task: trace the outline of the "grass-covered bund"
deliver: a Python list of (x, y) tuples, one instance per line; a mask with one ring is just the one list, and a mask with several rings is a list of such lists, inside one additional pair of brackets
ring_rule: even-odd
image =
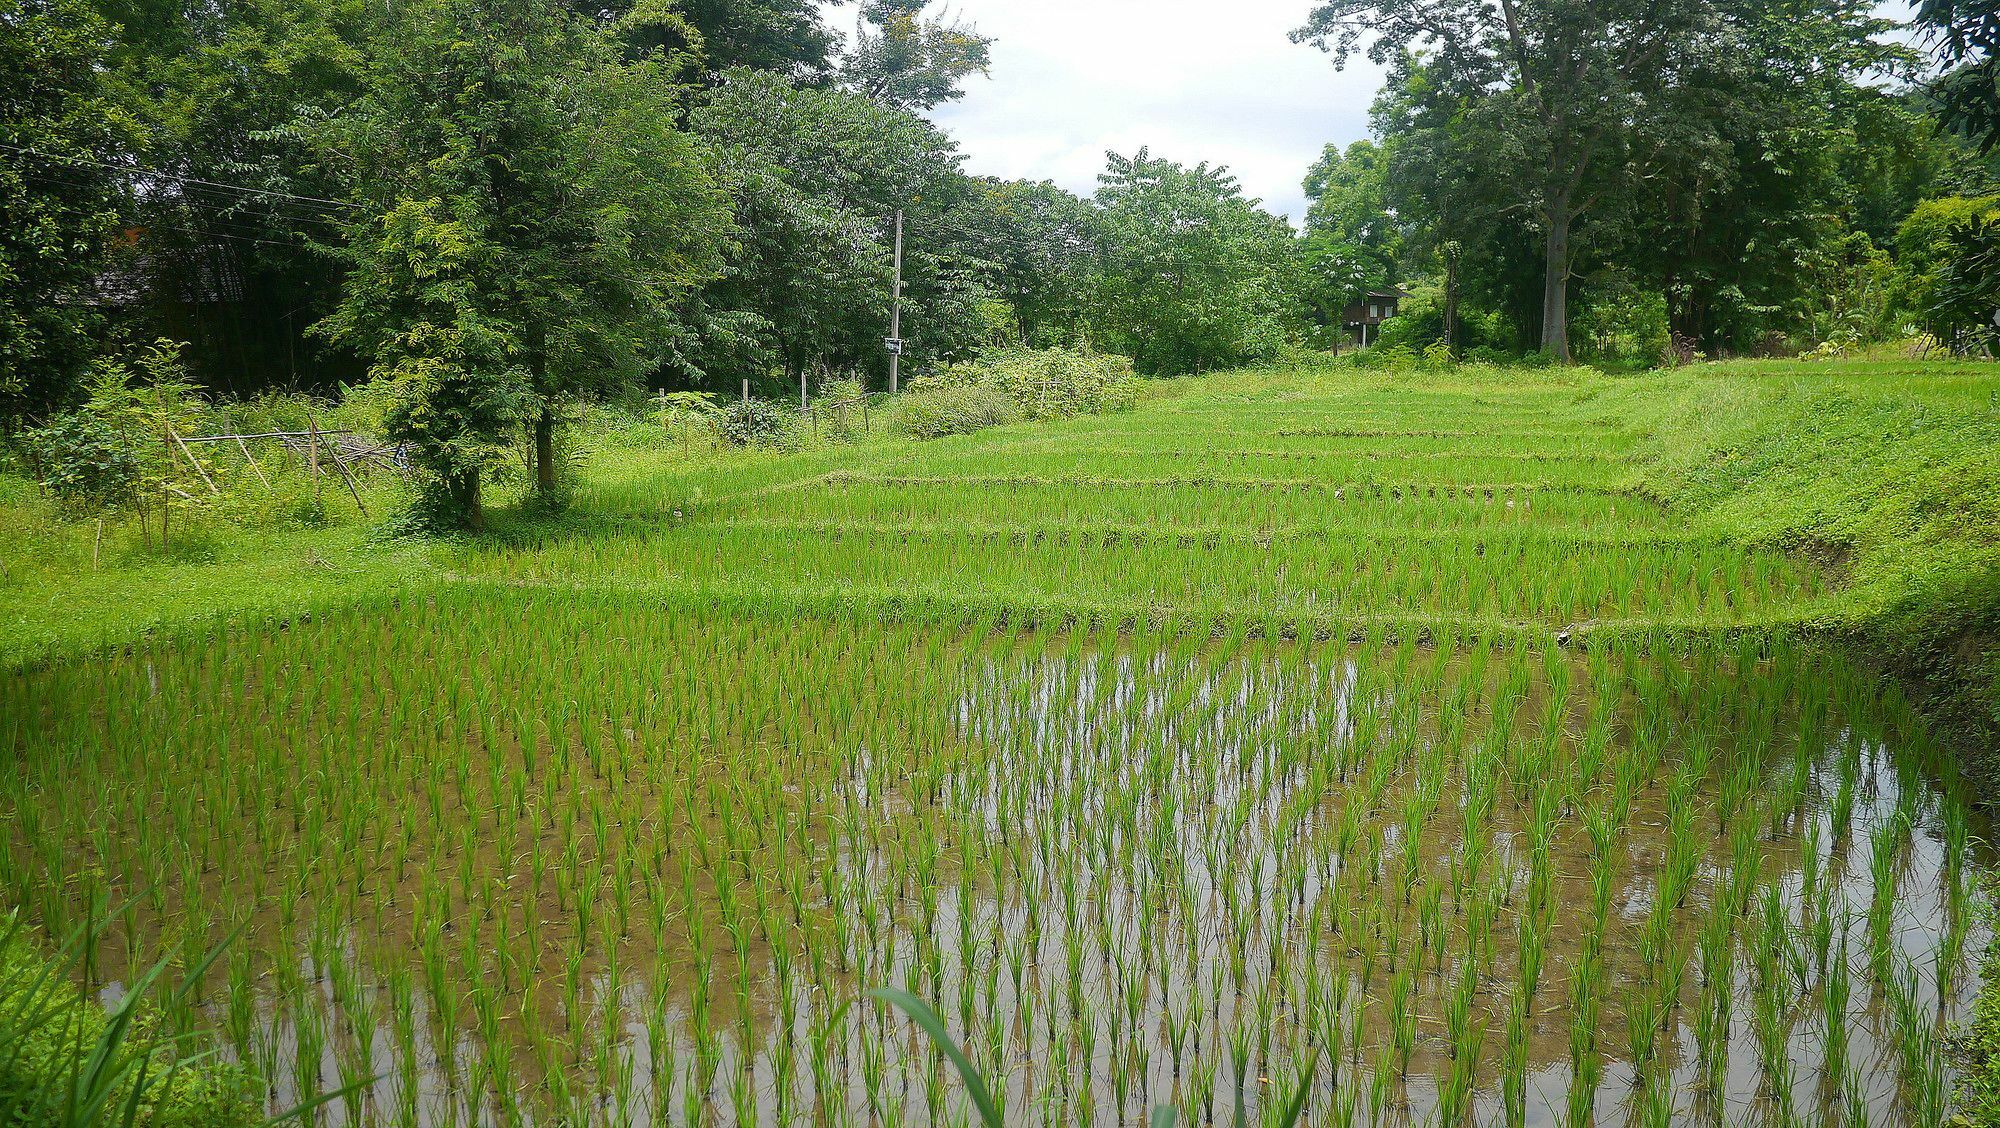
[(10, 672), (0, 676), (0, 891), (57, 938), (99, 903), (137, 898), (100, 953), (106, 973), (243, 929), (200, 998), (161, 1019), (213, 1031), (279, 1107), (378, 1073), (351, 1106), (385, 1123), (536, 1120), (585, 1107), (659, 1121), (960, 1116), (967, 1108), (919, 1032), (864, 992), (891, 983), (932, 1001), (1015, 1121), (1134, 1123), (1154, 1104), (1261, 1115), (1303, 1083), (1311, 1123), (1855, 1119), (1918, 1124), (1995, 1114), (1995, 992), (1974, 1003), (1988, 924), (1982, 739), (2000, 717), (2000, 371), (1987, 364), (1717, 364), (1618, 377), (1583, 369), (1245, 372), (1148, 385), (1134, 409), (921, 441), (879, 435), (791, 451), (717, 452), (632, 426), (594, 430), (569, 514), (505, 513), (482, 539), (387, 541), (333, 497), (331, 525), (195, 537), (172, 559), (49, 517), (24, 490), (8, 493), (7, 519), (37, 532), (0, 581)]

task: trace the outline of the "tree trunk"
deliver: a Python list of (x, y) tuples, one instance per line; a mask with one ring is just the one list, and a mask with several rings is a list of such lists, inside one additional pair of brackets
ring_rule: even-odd
[(1544, 351), (1553, 353), (1565, 365), (1572, 360), (1568, 337), (1567, 286), (1570, 263), (1570, 228), (1573, 218), (1568, 197), (1564, 195), (1550, 201), (1547, 214), (1547, 227), (1542, 345)]
[(481, 474), (477, 469), (462, 471), (444, 478), (442, 484), (459, 521), (469, 530), (478, 531), (485, 529), (481, 495)]
[(1447, 260), (1443, 317), (1444, 346), (1456, 356), (1458, 352), (1458, 326), (1459, 292), (1458, 261), (1455, 253), (1450, 253)]
[(545, 499), (553, 495), (557, 487), (557, 479), (553, 433), (555, 422), (552, 410), (545, 405), (534, 424), (534, 448), (537, 490)]

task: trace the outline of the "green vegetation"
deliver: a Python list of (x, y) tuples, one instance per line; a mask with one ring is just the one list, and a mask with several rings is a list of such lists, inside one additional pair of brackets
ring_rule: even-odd
[(1785, 548), (1836, 566), (1843, 580), (1840, 596), (1796, 611), (1800, 621), (1858, 635), (1876, 652), (1926, 683), (1946, 702), (1955, 726), (1989, 732), (2000, 723), (2000, 459), (2000, 380), (1990, 367), (1870, 362), (1827, 367), (1805, 363), (1707, 366), (1665, 383), (1671, 390), (1663, 399), (1632, 389), (1675, 425), (1649, 444), (1648, 488), (1681, 509), (1697, 513), (1735, 542)]
[[(1990, 985), (2000, 981), (2000, 939), (1994, 939), (1986, 954), (1985, 976), (1989, 985), (1978, 1001), (1974, 1016), (1966, 1028), (1961, 1051), (1969, 1067), (1960, 1087), (1960, 1112), (1973, 1124), (1983, 1126), (2000, 1124), (2000, 992)], [(1989, 891), (1989, 906), (1993, 900)]]
[[(1188, 1120), (1283, 1118), (1296, 1093), (1312, 1119), (1463, 1119), (1475, 1104), (1583, 1109), (1631, 1097), (1665, 1119), (1748, 1099), (1791, 1114), (1941, 1122), (1958, 1084), (1946, 1034), (1974, 1014), (1983, 921), (1976, 785), (1891, 684), (1816, 640), (1829, 631), (1875, 638), (1991, 567), (1991, 368), (1960, 362), (1715, 364), (1616, 378), (1583, 369), (1361, 368), (1242, 372), (1153, 388), (1131, 408), (928, 439), (795, 421), (787, 448), (737, 447), (679, 422), (600, 411), (585, 424), (571, 512), (501, 505), (485, 538), (351, 548), (357, 563), (409, 551), (390, 585), (366, 569), (222, 624), (199, 615), (105, 651), (105, 619), (46, 628), (61, 640), (0, 683), (0, 754), (8, 763), (0, 890), (56, 936), (103, 901), (134, 903), (92, 956), (108, 974), (246, 930), (204, 986), (199, 1021), (285, 1105), (381, 1074), (342, 1102), (383, 1122), (551, 1116), (586, 1107), (670, 1119), (980, 1116), (922, 1027), (866, 993), (889, 983), (926, 1002), (1004, 1120), (1134, 1122), (1164, 1104)], [(131, 575), (125, 557), (80, 577), (77, 523), (7, 598), (54, 599)], [(327, 527), (270, 533), (328, 545), (366, 524), (348, 507)], [(236, 564), (151, 564), (199, 591)]]
[[(244, 1108), (336, 1100), (343, 1124), (1132, 1122), (1424, 1123), (1914, 1122), (1993, 1115), (1994, 990), (1979, 996), (1992, 767), (1973, 752), (2000, 717), (2000, 377), (2000, 182), (1993, 0), (1925, 0), (1904, 27), (1857, 0), (1313, 0), (1294, 40), (1385, 67), (1367, 138), (1324, 150), (1297, 231), (1216, 164), (1110, 152), (1093, 191), (979, 177), (931, 114), (994, 64), (992, 42), (938, 0), (862, 0), (849, 38), (810, 0), (0, 0), (0, 847), (0, 897), (39, 938), (90, 937), (53, 964), (13, 931), (0, 946), (0, 1007), (57, 998), (57, 1032), (0, 1029), (1, 1124), (45, 1122), (52, 1075), (145, 1123), (236, 1122)], [(157, 1053), (183, 1066), (154, 1101), (132, 1078)], [(139, 1000), (172, 970), (181, 983), (154, 1016)]]
[[(154, 1004), (153, 987), (169, 966), (165, 958), (149, 968), (134, 968), (134, 982), (122, 984), (118, 1000), (107, 1010), (71, 983), (66, 963), (88, 949), (88, 944), (65, 944), (59, 961), (42, 953), (25, 931), (20, 915), (10, 912), (0, 924), (0, 1067), (0, 1123), (61, 1128), (144, 1125), (153, 1128), (246, 1128), (263, 1123), (254, 1082), (243, 1070), (202, 1060), (209, 1054), (187, 1052), (188, 1038), (161, 1032), (161, 1016)], [(179, 991), (159, 993), (185, 1016), (190, 1013), (185, 983)]]

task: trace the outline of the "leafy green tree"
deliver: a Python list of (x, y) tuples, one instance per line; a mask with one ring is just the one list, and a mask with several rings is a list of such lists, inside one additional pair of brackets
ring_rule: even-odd
[(2000, 208), (1967, 218), (1947, 229), (1948, 253), (1931, 281), (1929, 306), (1923, 311), (1929, 332), (1958, 355), (1995, 355), (1995, 342), (2000, 340)]
[(1719, 29), (1722, 14), (1717, 3), (1697, 0), (1329, 0), (1316, 6), (1293, 39), (1318, 45), (1344, 64), (1369, 32), (1369, 57), (1398, 68), (1405, 94), (1423, 103), (1428, 145), (1476, 168), (1497, 209), (1527, 219), (1542, 236), (1543, 289), (1541, 337), (1544, 348), (1568, 358), (1568, 301), (1578, 251), (1573, 242), (1581, 220), (1622, 186), (1637, 154), (1673, 131), (1673, 107), (1661, 96), (1687, 54)]
[(1362, 244), (1341, 241), (1325, 231), (1309, 230), (1302, 243), (1298, 296), (1310, 321), (1317, 327), (1316, 338), (1338, 350), (1344, 329), (1344, 313), (1349, 305), (1363, 301), (1371, 290), (1389, 284), (1390, 264), (1378, 250)]
[(1916, 7), (1916, 26), (1931, 36), (1949, 70), (1934, 83), (1933, 92), (1947, 121), (1974, 139), (1986, 153), (2000, 145), (2000, 0), (1920, 0)]
[(1276, 350), (1296, 318), (1296, 241), (1283, 221), (1259, 210), (1225, 169), (1202, 164), (1189, 168), (1141, 150), (1130, 159), (1111, 152), (1095, 198), (1102, 212), (1104, 260), (1098, 294), (1099, 322), (1109, 347), (1133, 357), (1140, 371), (1151, 374), (1185, 373), (1221, 367)]
[(209, 388), (245, 393), (276, 384), (329, 386), (360, 375), (356, 358), (309, 340), (305, 330), (330, 310), (341, 286), (341, 263), (318, 248), (339, 239), (343, 182), (319, 160), (304, 123), (339, 113), (360, 95), (382, 6), (361, 0), (243, 0), (223, 5), (191, 5), (172, 0), (98, 0), (121, 29), (107, 62), (107, 77), (145, 130), (140, 160), (152, 175), (134, 178), (133, 239), (116, 266), (136, 299), (120, 311), (119, 322), (136, 336), (170, 336), (187, 341), (190, 372)]
[(1679, 341), (1712, 353), (1755, 344), (1771, 333), (1830, 331), (1828, 297), (1848, 290), (1849, 274), (1871, 261), (1865, 244), (1851, 243), (1849, 217), (1858, 215), (1862, 188), (1848, 173), (1859, 144), (1858, 124), (1894, 112), (1893, 100), (1865, 80), (1895, 61), (1895, 51), (1875, 38), (1890, 29), (1861, 0), (1820, 0), (1781, 7), (1745, 6), (1715, 31), (1716, 41), (1684, 59), (1669, 97), (1678, 111), (1670, 143), (1638, 156), (1634, 169), (1645, 185), (1605, 216), (1621, 227), (1602, 252), (1641, 281), (1650, 279), (1667, 299), (1671, 327)]
[(1009, 308), (1018, 342), (1031, 346), (1075, 343), (1086, 332), (1089, 293), (1093, 289), (1101, 251), (1098, 213), (1091, 203), (1049, 182), (1005, 181), (988, 178), (975, 181), (963, 226), (971, 253), (991, 266), (987, 285)]
[(769, 71), (807, 82), (822, 80), (831, 74), (836, 38), (811, 0), (575, 0), (578, 10), (612, 28), (635, 54), (658, 52), (696, 56), (710, 81), (739, 66)]
[(2000, 327), (1988, 324), (1994, 308), (1981, 312), (1981, 305), (1990, 295), (1978, 285), (1977, 271), (1988, 262), (1988, 241), (2000, 220), (2000, 194), (1981, 197), (1948, 197), (1924, 202), (1912, 211), (1899, 230), (1896, 242), (1896, 260), (1901, 302), (1938, 340), (1959, 351), (1983, 344), (1987, 330)]
[(691, 125), (716, 153), (718, 175), (734, 205), (738, 229), (724, 275), (689, 302), (684, 319), (703, 331), (684, 339), (674, 367), (676, 379), (730, 393), (743, 376), (761, 383), (773, 375), (794, 390), (802, 376), (848, 372), (879, 375), (887, 370), (880, 340), (888, 329), (894, 212), (906, 211), (904, 324), (911, 362), (931, 363), (967, 354), (985, 340), (985, 264), (972, 253), (963, 221), (972, 195), (955, 143), (924, 119), (842, 88), (798, 86), (775, 74), (741, 70), (730, 73), (692, 114)]
[(0, 0), (0, 427), (7, 427), (72, 400), (94, 352), (98, 322), (90, 290), (121, 211), (134, 126), (104, 81), (103, 64), (114, 30), (80, 0)]
[(330, 146), (353, 162), (370, 217), (350, 229), (348, 285), (325, 330), (371, 357), (375, 378), (395, 381), (402, 395), (391, 428), (416, 447), (438, 485), (445, 516), (477, 525), (482, 474), (513, 426), (533, 432), (538, 487), (556, 488), (553, 431), (564, 403), (635, 380), (655, 361), (650, 339), (668, 322), (672, 301), (716, 272), (728, 213), (693, 142), (678, 130), (667, 61), (657, 55), (623, 63), (596, 25), (547, 0), (428, 0), (408, 8), (362, 101), (328, 132)]
[(1368, 250), (1387, 268), (1396, 262), (1404, 233), (1388, 202), (1387, 189), (1391, 160), (1391, 146), (1366, 139), (1351, 143), (1344, 152), (1337, 145), (1327, 145), (1302, 182), (1309, 205), (1304, 225), (1309, 234), (1326, 236), (1330, 242)]
[[(1889, 26), (1863, 0), (1811, 0), (1778, 6), (1733, 0), (1686, 0), (1639, 9), (1600, 4), (1587, 13), (1532, 0), (1493, 6), (1396, 2), (1390, 81), (1375, 105), (1375, 128), (1391, 152), (1380, 195), (1403, 229), (1400, 257), (1408, 269), (1445, 278), (1446, 307), (1461, 290), (1467, 302), (1508, 316), (1524, 340), (1560, 351), (1570, 336), (1551, 337), (1552, 315), (1578, 301), (1592, 306), (1592, 332), (1602, 344), (1608, 304), (1627, 300), (1634, 286), (1662, 294), (1673, 330), (1685, 347), (1716, 351), (1751, 345), (1778, 333), (1855, 332), (1859, 323), (1885, 328), (1881, 257), (1855, 231), (1881, 242), (1930, 184), (1972, 180), (1978, 170), (1906, 98), (1881, 89), (1877, 76), (1908, 65), (1910, 55), (1884, 40)], [(1355, 48), (1353, 15), (1382, 5), (1322, 5), (1305, 32), (1339, 54)], [(1549, 82), (1549, 52), (1573, 52), (1577, 65)], [(1551, 256), (1565, 209), (1571, 215), (1559, 270)], [(1557, 166), (1571, 170), (1565, 182), (1549, 178)]]
[(962, 82), (973, 75), (987, 73), (991, 40), (961, 22), (922, 18), (931, 0), (862, 0), (854, 43), (839, 69), (844, 82), (882, 105), (922, 111), (963, 96)]

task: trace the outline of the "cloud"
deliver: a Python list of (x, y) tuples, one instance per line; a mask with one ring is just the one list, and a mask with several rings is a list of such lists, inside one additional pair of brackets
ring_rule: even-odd
[[(1083, 195), (1094, 190), (1107, 148), (1128, 155), (1142, 146), (1178, 162), (1228, 165), (1250, 196), (1261, 198), (1269, 210), (1299, 219), (1305, 211), (1301, 179), (1326, 142), (1348, 143), (1367, 135), (1367, 109), (1382, 80), (1379, 70), (1359, 59), (1338, 73), (1325, 54), (1286, 38), (1310, 8), (1309, 0), (955, 0), (948, 12), (995, 38), (991, 78), (971, 80), (964, 99), (938, 108), (932, 115), (966, 150), (968, 170), (979, 175), (1051, 180)], [(828, 18), (836, 28), (852, 27), (853, 7), (828, 7)]]

